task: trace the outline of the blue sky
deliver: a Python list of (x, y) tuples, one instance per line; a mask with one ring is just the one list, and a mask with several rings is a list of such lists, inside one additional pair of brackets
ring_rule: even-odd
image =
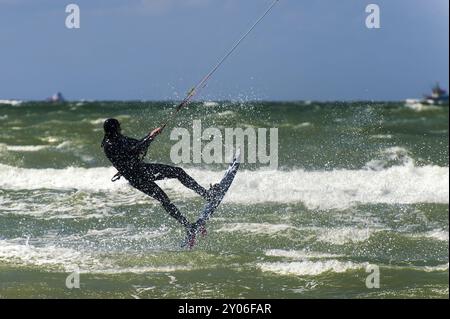
[[(70, 0), (0, 0), (0, 98), (42, 99), (60, 90), (70, 99), (179, 99), (209, 71), (212, 66), (268, 6), (272, 0)], [(444, 0), (281, 0), (274, 10), (217, 73), (202, 94), (202, 99), (334, 100), (394, 100), (416, 97), (428, 91), (436, 80), (448, 89), (449, 67), (449, 1)], [(81, 29), (71, 31), (65, 27), (65, 6), (70, 3), (79, 4), (81, 11)], [(372, 2), (381, 7), (381, 29), (371, 31), (365, 27), (365, 7)]]

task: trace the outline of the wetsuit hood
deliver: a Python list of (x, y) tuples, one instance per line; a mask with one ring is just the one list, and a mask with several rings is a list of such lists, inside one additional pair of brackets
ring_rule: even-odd
[(110, 136), (113, 135), (119, 134), (121, 130), (120, 123), (117, 119), (107, 119), (104, 123), (104, 128), (105, 134)]
[(109, 139), (114, 138), (119, 136), (121, 131), (120, 122), (116, 119), (107, 119), (104, 123), (104, 130), (105, 134), (101, 145), (102, 149), (105, 145), (106, 140)]

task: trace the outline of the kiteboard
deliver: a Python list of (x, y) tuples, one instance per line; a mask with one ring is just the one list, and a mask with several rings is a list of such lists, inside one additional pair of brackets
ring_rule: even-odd
[(205, 223), (209, 220), (221, 203), (226, 194), (230, 187), (235, 177), (240, 165), (240, 151), (238, 150), (233, 158), (233, 160), (221, 181), (215, 187), (214, 193), (211, 199), (207, 202), (202, 211), (199, 218), (195, 224), (194, 223), (195, 227), (187, 235), (181, 246), (184, 248), (185, 247), (192, 249), (195, 244), (196, 237), (200, 232), (205, 233)]

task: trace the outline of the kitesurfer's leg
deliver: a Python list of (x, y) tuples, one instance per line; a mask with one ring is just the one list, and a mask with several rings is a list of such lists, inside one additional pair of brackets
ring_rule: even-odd
[(143, 188), (137, 188), (148, 195), (160, 202), (164, 209), (168, 212), (170, 216), (174, 218), (182, 225), (189, 230), (191, 228), (191, 224), (186, 218), (170, 200), (163, 190), (156, 184), (151, 182)]
[(154, 180), (173, 179), (177, 179), (186, 187), (194, 191), (198, 194), (204, 198), (208, 200), (210, 195), (208, 191), (200, 185), (180, 167), (176, 167), (167, 165), (159, 164), (146, 164), (147, 168), (152, 171), (153, 176)]

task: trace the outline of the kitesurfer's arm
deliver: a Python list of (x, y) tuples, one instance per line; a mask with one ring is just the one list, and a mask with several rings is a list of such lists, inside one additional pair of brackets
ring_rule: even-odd
[(146, 152), (152, 141), (162, 132), (162, 128), (156, 128), (148, 135), (137, 143), (134, 148), (139, 152), (137, 153)]

